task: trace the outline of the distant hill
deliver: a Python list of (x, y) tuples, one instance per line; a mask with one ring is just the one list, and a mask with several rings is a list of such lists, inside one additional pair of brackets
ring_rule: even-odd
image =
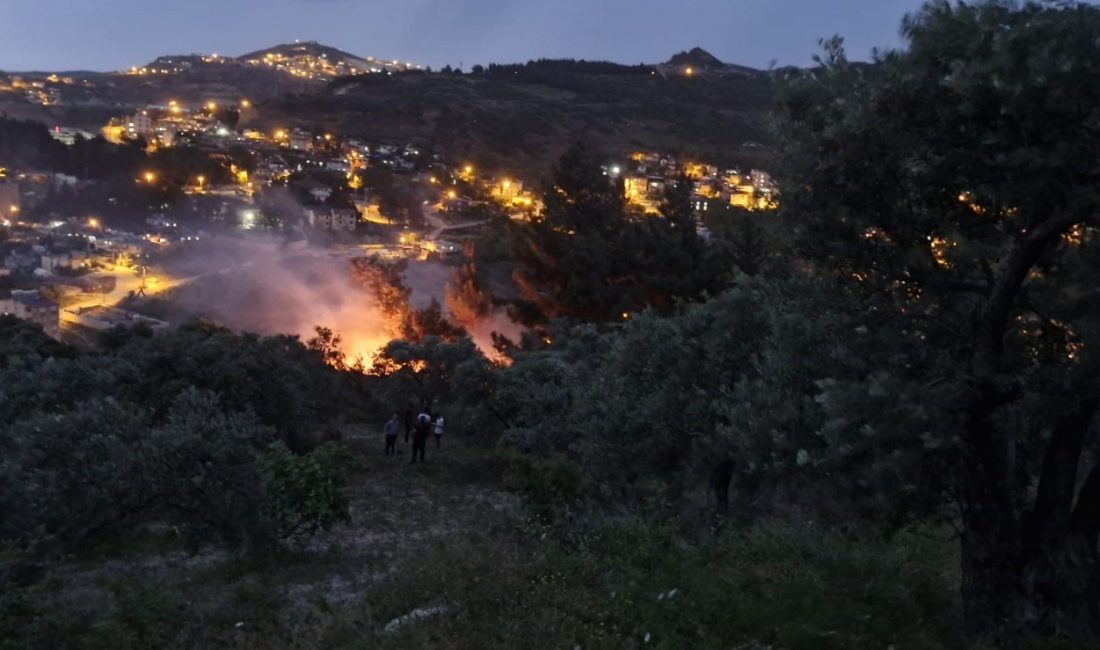
[(668, 62), (657, 67), (667, 74), (678, 73), (690, 67), (695, 73), (706, 74), (750, 76), (761, 74), (759, 70), (752, 68), (723, 62), (707, 51), (697, 46), (689, 51), (681, 52), (671, 57)]
[(406, 62), (390, 61), (357, 55), (312, 41), (279, 45), (240, 56), (236, 59), (241, 62), (256, 65), (279, 61), (296, 62), (303, 68), (312, 65), (318, 68), (328, 65), (331, 74), (336, 75), (391, 71), (418, 70), (420, 66)]
[(337, 79), (319, 93), (301, 94), (267, 102), (260, 114), (264, 128), (282, 128), (300, 125), (335, 130), (369, 141), (408, 142), (494, 167), (534, 173), (544, 173), (574, 139), (588, 139), (616, 156), (635, 150), (657, 150), (702, 157), (720, 164), (768, 166), (768, 120), (774, 91), (771, 75), (742, 67), (736, 73), (689, 77), (659, 72), (659, 66), (629, 66), (600, 62), (545, 60), (513, 65), (493, 65), (474, 74), (418, 74), (372, 75)]
[(239, 56), (238, 60), (243, 61), (263, 59), (266, 55), (279, 55), (287, 57), (304, 56), (310, 56), (318, 58), (326, 57), (334, 61), (343, 60), (368, 61), (367, 57), (358, 56), (339, 49), (312, 41), (281, 44)]
[[(769, 167), (768, 122), (773, 95), (772, 74), (724, 63), (698, 47), (655, 65), (625, 65), (602, 61), (546, 60), (481, 67), (465, 74), (430, 73), (361, 56), (313, 42), (280, 45), (235, 57), (192, 55), (160, 57), (144, 72), (90, 74), (85, 82), (64, 87), (64, 103), (57, 107), (34, 106), (15, 93), (2, 109), (20, 117), (95, 130), (111, 116), (122, 115), (146, 105), (164, 105), (173, 100), (194, 104), (209, 101), (231, 104), (248, 97), (258, 108), (245, 118), (248, 128), (274, 129), (298, 126), (334, 130), (369, 141), (416, 145), (494, 167), (543, 174), (572, 140), (585, 137), (616, 156), (632, 150), (658, 150), (704, 158), (718, 164)], [(364, 66), (391, 74), (362, 74)], [(694, 68), (692, 75), (683, 74), (686, 66)]]
[(669, 65), (678, 66), (691, 66), (702, 69), (719, 69), (723, 68), (727, 65), (711, 54), (702, 48), (696, 47), (689, 51), (679, 53), (673, 56), (668, 62)]
[(287, 73), (297, 77), (309, 79), (328, 78), (374, 72), (387, 72), (413, 70), (420, 68), (416, 64), (381, 60), (370, 56), (364, 57), (313, 41), (282, 44), (234, 57), (228, 57), (211, 54), (168, 55), (159, 57), (146, 67), (153, 70), (179, 72), (215, 67), (236, 66), (267, 68)]

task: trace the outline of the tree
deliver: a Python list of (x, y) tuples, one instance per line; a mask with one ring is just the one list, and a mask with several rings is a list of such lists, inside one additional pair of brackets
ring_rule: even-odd
[(464, 263), (452, 273), (452, 278), (445, 288), (445, 298), (447, 306), (455, 321), (467, 328), (472, 328), (480, 321), (488, 316), (492, 309), (492, 300), (481, 287), (478, 279), (475, 255), (475, 245), (469, 240), (463, 244)]
[[(0, 317), (0, 511), (0, 544), (10, 551), (0, 563), (0, 585), (35, 582), (52, 562), (112, 534), (157, 521), (176, 527), (191, 546), (213, 540), (236, 550), (265, 551), (286, 537), (301, 540), (343, 518), (346, 511), (331, 450), (311, 444), (305, 435), (349, 411), (351, 374), (337, 372), (294, 337), (239, 336), (212, 326), (192, 325), (155, 337), (142, 330), (118, 330), (105, 337), (103, 350), (93, 356), (50, 341), (36, 326)], [(293, 445), (299, 457), (292, 462), (276, 453)], [(261, 473), (261, 458), (277, 465), (277, 472)]]
[[(1100, 632), (1097, 543), (1100, 532), (1100, 469), (1090, 455), (1098, 396), (1097, 321), (1088, 270), (1095, 268), (1100, 144), (1100, 89), (1092, 82), (1100, 72), (1093, 48), (1100, 31), (1100, 9), (1079, 3), (1009, 5), (990, 1), (969, 5), (932, 2), (902, 23), (908, 49), (881, 54), (872, 68), (848, 64), (838, 38), (828, 42), (820, 67), (789, 82), (783, 100), (787, 170), (785, 208), (798, 215), (801, 252), (863, 303), (867, 313), (890, 315), (900, 351), (864, 380), (823, 398), (832, 411), (830, 434), (838, 442), (878, 435), (899, 425), (891, 408), (860, 412), (843, 406), (895, 394), (897, 405), (914, 397), (909, 387), (923, 386), (944, 397), (940, 419), (910, 433), (947, 458), (950, 478), (941, 497), (944, 509), (958, 508), (962, 554), (962, 598), (967, 629), (972, 635), (1006, 641), (1026, 632), (1095, 636)], [(912, 456), (884, 445), (871, 457), (886, 470)]]
[[(481, 356), (476, 347), (467, 337), (451, 342), (445, 341), (435, 336), (429, 336), (418, 342), (399, 340), (391, 341), (377, 356), (372, 371), (375, 376), (387, 378), (386, 387), (396, 396), (416, 395), (421, 409), (430, 412), (436, 403), (451, 400), (455, 389), (453, 381), (460, 366)], [(402, 403), (405, 398), (390, 400), (394, 403)]]

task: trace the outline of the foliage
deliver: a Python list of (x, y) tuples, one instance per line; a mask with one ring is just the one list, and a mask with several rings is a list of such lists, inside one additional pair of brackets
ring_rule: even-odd
[(704, 268), (704, 248), (696, 232), (688, 203), (690, 196), (686, 179), (665, 205), (665, 219), (634, 219), (626, 213), (621, 184), (612, 181), (601, 171), (602, 156), (581, 142), (564, 153), (554, 173), (553, 182), (544, 193), (545, 209), (517, 237), (516, 257), (523, 265), (513, 274), (524, 300), (536, 307), (546, 318), (567, 317), (588, 321), (617, 320), (648, 305), (670, 308), (676, 298), (697, 299), (714, 286)]
[(822, 433), (837, 449), (859, 444), (869, 453), (864, 462), (888, 475), (914, 476), (913, 469), (940, 476), (933, 489), (903, 477), (916, 498), (960, 514), (963, 549), (963, 600), (970, 632), (1002, 641), (1031, 634), (1093, 637), (1100, 628), (1100, 607), (1090, 582), (1097, 580), (1100, 469), (1084, 475), (1097, 403), (1096, 312), (1091, 272), (1096, 260), (1098, 135), (1092, 127), (1100, 118), (1100, 93), (1091, 81), (1100, 70), (1093, 50), (1100, 30), (1100, 10), (1086, 3), (931, 3), (903, 22), (906, 50), (883, 53), (872, 68), (848, 63), (839, 40), (828, 41), (818, 69), (791, 78), (781, 102), (787, 139), (784, 206), (799, 218), (798, 251), (896, 336), (862, 378), (826, 385), (820, 398), (829, 418)]
[[(4, 582), (33, 582), (56, 559), (121, 530), (154, 521), (173, 525), (188, 543), (216, 541), (234, 549), (261, 551), (271, 548), (285, 531), (303, 537), (337, 520), (336, 514), (347, 505), (331, 493), (340, 485), (332, 449), (304, 457), (301, 465), (283, 462), (288, 475), (272, 476), (281, 482), (265, 483), (258, 460), (273, 442), (297, 445), (304, 453), (314, 444), (302, 429), (324, 426), (338, 411), (331, 405), (351, 394), (350, 378), (336, 372), (294, 338), (241, 337), (215, 328), (192, 326), (159, 336), (114, 334), (105, 352), (79, 354), (48, 342), (40, 332), (12, 326), (3, 329), (6, 357), (0, 371), (0, 542), (16, 552), (2, 572)], [(279, 531), (287, 513), (298, 513), (306, 525)]]
[(348, 451), (329, 442), (305, 455), (294, 454), (283, 442), (275, 442), (259, 460), (261, 474), (273, 501), (274, 516), (279, 528), (279, 538), (290, 539), (301, 545), (319, 532), (330, 529), (334, 524), (350, 522), (346, 489), (346, 466), (349, 461)]
[(433, 405), (452, 399), (456, 389), (454, 378), (464, 365), (483, 363), (484, 359), (467, 337), (454, 341), (445, 341), (436, 336), (429, 336), (417, 342), (395, 340), (386, 345), (376, 358), (371, 374), (385, 380), (383, 388), (393, 395), (389, 402), (397, 404), (404, 403), (411, 394), (419, 400), (419, 408), (431, 412)]
[(552, 521), (557, 513), (575, 506), (582, 495), (582, 477), (578, 469), (565, 459), (559, 458), (539, 459), (528, 455), (512, 454), (509, 459), (509, 464), (504, 477), (504, 486), (522, 496), (534, 515), (547, 523)]
[(481, 647), (580, 647), (819, 648), (884, 647), (928, 649), (958, 647), (950, 611), (950, 576), (942, 568), (950, 559), (949, 545), (912, 535), (888, 544), (873, 537), (845, 538), (819, 530), (761, 529), (704, 546), (682, 546), (667, 530), (634, 521), (606, 523), (579, 540), (579, 548), (552, 540), (506, 553), (494, 542), (459, 540), (418, 561), (418, 570), (396, 574), (373, 593), (368, 604), (379, 627), (425, 604), (449, 607), (440, 615), (402, 627), (390, 634), (357, 632), (355, 626), (333, 631), (350, 648), (369, 639), (383, 647), (433, 647), (443, 638)]

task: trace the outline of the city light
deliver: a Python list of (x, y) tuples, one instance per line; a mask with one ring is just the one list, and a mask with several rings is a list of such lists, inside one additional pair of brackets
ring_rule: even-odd
[(91, 228), (96, 229), (100, 227), (100, 223), (98, 219), (94, 217), (90, 217), (88, 220), (88, 226)]
[(216, 110), (217, 110), (217, 106), (216, 102), (212, 101), (208, 101), (205, 106), (208, 111), (212, 112)]
[(684, 72), (686, 76), (693, 76), (694, 74), (694, 69), (691, 67), (687, 67)]
[(151, 184), (155, 182), (157, 177), (154, 172), (149, 171), (144, 173), (143, 177), (145, 182)]
[(17, 214), (18, 213), (20, 209), (18, 205), (13, 204), (9, 206), (9, 213), (13, 214)]
[(251, 102), (247, 99), (242, 99), (240, 103), (240, 107), (243, 109), (247, 109), (251, 108)]

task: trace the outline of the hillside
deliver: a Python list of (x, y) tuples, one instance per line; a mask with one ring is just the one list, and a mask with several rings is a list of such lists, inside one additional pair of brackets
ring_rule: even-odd
[(546, 61), (516, 66), (493, 66), (479, 75), (413, 74), (342, 78), (315, 94), (289, 96), (267, 103), (262, 113), (267, 127), (314, 124), (369, 140), (412, 142), (496, 167), (545, 171), (571, 141), (584, 137), (610, 152), (622, 154), (637, 149), (673, 151), (701, 157), (723, 164), (760, 164), (767, 159), (767, 120), (773, 94), (772, 79), (766, 74), (688, 78), (677, 74), (665, 75), (652, 68)]

